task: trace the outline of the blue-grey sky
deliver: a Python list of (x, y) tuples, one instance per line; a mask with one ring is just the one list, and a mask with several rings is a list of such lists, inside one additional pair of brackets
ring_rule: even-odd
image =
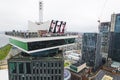
[[(53, 20), (62, 20), (67, 22), (67, 30), (70, 31), (87, 32), (97, 32), (98, 30), (97, 28), (98, 24), (97, 20), (100, 18), (101, 21), (110, 21), (110, 17), (113, 12), (118, 13), (120, 12), (120, 0), (43, 0), (44, 6), (44, 12), (43, 10), (44, 16), (43, 14), (44, 21), (55, 19)], [(17, 29), (18, 30), (23, 30), (27, 29), (27, 26), (28, 20), (34, 21), (34, 22), (39, 20), (39, 15), (38, 4), (39, 0), (0, 0), (0, 29), (1, 31)], [(106, 5), (104, 6), (104, 4), (106, 1)], [(103, 5), (104, 7), (103, 9)]]

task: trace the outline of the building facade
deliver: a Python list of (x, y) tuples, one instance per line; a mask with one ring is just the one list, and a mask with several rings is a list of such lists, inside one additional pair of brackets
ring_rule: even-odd
[(110, 32), (120, 32), (120, 14), (112, 14), (111, 17), (111, 25)]
[(110, 22), (101, 22), (99, 25), (99, 33), (101, 37), (101, 48), (100, 52), (101, 52), (103, 58), (107, 59), (108, 55), (108, 51), (109, 43), (108, 44), (109, 38), (109, 34), (108, 36), (110, 29)]
[(82, 49), (82, 60), (86, 62), (87, 66), (89, 66), (93, 67), (94, 71), (95, 70), (101, 65), (102, 59), (100, 52), (100, 42), (101, 44), (100, 40), (101, 42), (100, 38), (101, 39), (99, 34), (95, 33), (85, 33), (83, 34)]
[(111, 26), (109, 36), (109, 44), (108, 57), (112, 59), (113, 61), (117, 61), (120, 62), (120, 53), (119, 55), (120, 51), (120, 45), (119, 47), (120, 39), (120, 13), (118, 14), (112, 14), (111, 17)]
[(120, 42), (120, 33), (116, 33), (112, 32), (108, 34), (110, 35), (109, 45), (109, 53), (108, 57), (112, 59), (113, 61), (117, 61), (120, 62), (120, 44), (119, 46)]
[(63, 76), (64, 72), (64, 61), (62, 57), (60, 57), (61, 54), (60, 53), (59, 58), (57, 58), (58, 56), (46, 57), (38, 57), (28, 56), (28, 54), (22, 53), (20, 54), (19, 54), (8, 60), (9, 76), (9, 80), (63, 80), (64, 78), (64, 74)]

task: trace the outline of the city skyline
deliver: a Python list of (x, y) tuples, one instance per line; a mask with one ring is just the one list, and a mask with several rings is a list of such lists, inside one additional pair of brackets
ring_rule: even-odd
[[(69, 0), (64, 1), (62, 0), (58, 1), (54, 0), (47, 1), (49, 0), (44, 0), (43, 3), (44, 8), (43, 13), (44, 13), (43, 15), (44, 21), (55, 19), (58, 20), (63, 20), (67, 22), (67, 25), (68, 31), (86, 32), (98, 32), (98, 24), (97, 19), (98, 21), (99, 17), (102, 22), (106, 21), (110, 21), (110, 16), (113, 12), (118, 13), (119, 13), (119, 3), (120, 1), (116, 1), (110, 0), (112, 1), (106, 0), (83, 0), (85, 1), (79, 0), (74, 0), (68, 1)], [(35, 21), (33, 22), (38, 21), (39, 17), (39, 13), (38, 6), (39, 8), (38, 4), (39, 0), (25, 0), (27, 1), (21, 0), (15, 0), (11, 1), (7, 0), (0, 0), (0, 10), (1, 8), (0, 15), (1, 19), (0, 20), (1, 21), (0, 26), (1, 30), (0, 31), (11, 30), (15, 29), (16, 30), (27, 30), (28, 20)]]

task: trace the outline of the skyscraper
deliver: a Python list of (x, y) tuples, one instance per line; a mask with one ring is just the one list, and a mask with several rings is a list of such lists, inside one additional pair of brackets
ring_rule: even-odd
[(110, 32), (109, 35), (110, 35), (109, 40), (110, 38), (109, 43), (109, 53), (108, 57), (112, 59), (113, 61), (117, 61), (120, 62), (120, 44), (119, 46), (120, 42), (120, 33)]
[[(64, 67), (64, 61), (62, 52), (59, 48), (69, 45), (74, 45), (75, 39), (78, 36), (72, 35), (68, 35), (70, 36), (65, 35), (53, 36), (52, 35), (47, 37), (39, 37), (38, 38), (39, 34), (34, 34), (37, 32), (31, 33), (32, 32), (27, 32), (28, 35), (26, 35), (26, 32), (8, 32), (7, 35), (9, 35), (10, 44), (17, 48), (21, 50), (21, 52), (17, 55), (8, 60), (9, 72), (9, 80), (43, 80), (63, 80), (64, 76), (63, 77)], [(28, 36), (30, 37), (27, 37)]]
[(109, 38), (109, 34), (108, 36), (110, 29), (110, 22), (101, 22), (99, 25), (99, 33), (101, 37), (101, 48), (100, 52), (101, 52), (103, 58), (107, 59), (108, 55), (108, 51), (109, 43), (108, 42)]
[(111, 25), (110, 32), (120, 32), (120, 14), (112, 14), (111, 17)]
[(87, 66), (93, 67), (93, 70), (95, 70), (101, 65), (102, 59), (100, 52), (100, 42), (101, 44), (100, 39), (100, 35), (96, 33), (85, 33), (83, 34), (82, 45), (82, 60), (86, 62), (87, 64)]
[(108, 57), (110, 58), (114, 61), (116, 61), (120, 62), (120, 44), (119, 46), (120, 42), (120, 14), (112, 14), (111, 17), (111, 26), (109, 36), (109, 44)]
[[(27, 31), (17, 31), (13, 30), (12, 32), (6, 32), (6, 35), (8, 35), (10, 44), (22, 51), (17, 55), (9, 59), (8, 62), (9, 80), (63, 80), (64, 78), (64, 62), (62, 49), (59, 48), (72, 45), (74, 45), (75, 39), (75, 38), (79, 36), (65, 33), (65, 28), (66, 22), (60, 21), (56, 20), (58, 21), (52, 20), (50, 25), (48, 21), (47, 23), (42, 22), (42, 2), (39, 3), (40, 9), (40, 15), (41, 15), (39, 23), (34, 23), (30, 22), (29, 27)], [(49, 31), (49, 29), (51, 30), (53, 31)], [(55, 21), (55, 26), (54, 24)], [(58, 24), (59, 23), (61, 24)]]

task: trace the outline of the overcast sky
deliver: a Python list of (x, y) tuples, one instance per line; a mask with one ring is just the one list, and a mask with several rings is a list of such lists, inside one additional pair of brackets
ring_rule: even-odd
[[(43, 0), (44, 6), (44, 12), (43, 10), (44, 16), (43, 14), (44, 21), (55, 19), (53, 20), (59, 20), (66, 21), (67, 23), (67, 30), (69, 31), (86, 32), (97, 32), (98, 30), (97, 28), (98, 24), (97, 19), (98, 21), (99, 17), (102, 22), (106, 21), (110, 21), (110, 17), (113, 12), (118, 13), (120, 12), (120, 0)], [(39, 20), (39, 8), (38, 4), (39, 0), (0, 0), (0, 29), (1, 31), (17, 29), (18, 30), (23, 30), (27, 29), (27, 25), (29, 19), (30, 20), (34, 22)], [(106, 3), (105, 7), (104, 5), (105, 3), (106, 1)], [(104, 6), (104, 8), (102, 7)]]

